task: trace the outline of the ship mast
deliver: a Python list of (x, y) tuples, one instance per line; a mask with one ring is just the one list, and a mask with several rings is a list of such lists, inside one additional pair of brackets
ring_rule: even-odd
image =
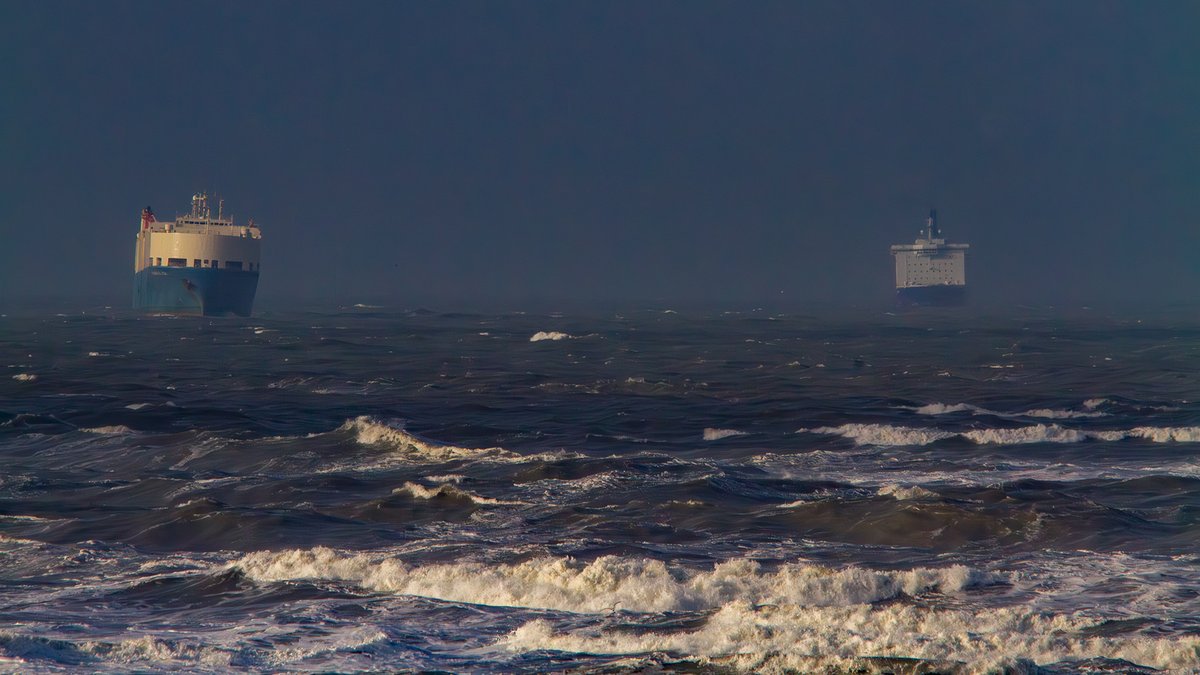
[(203, 218), (208, 219), (210, 216), (210, 211), (207, 202), (207, 194), (203, 192), (192, 195), (192, 211), (191, 216), (197, 218)]

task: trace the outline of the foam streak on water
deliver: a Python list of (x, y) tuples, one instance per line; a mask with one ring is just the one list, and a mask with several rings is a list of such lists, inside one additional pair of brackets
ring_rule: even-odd
[(441, 670), (467, 672), (696, 670), (718, 672), (1195, 672), (1200, 669), (1200, 405), (1200, 327), (1172, 320), (1060, 319), (1053, 316), (884, 315), (834, 320), (754, 312), (702, 315), (656, 309), (611, 315), (441, 314), (358, 306), (342, 312), (278, 314), (247, 321), (148, 317), (119, 313), (2, 317), (0, 418), (0, 670), (37, 672)]

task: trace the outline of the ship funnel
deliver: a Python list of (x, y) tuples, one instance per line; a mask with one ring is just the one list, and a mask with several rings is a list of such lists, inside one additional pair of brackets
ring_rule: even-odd
[(927, 239), (934, 239), (941, 238), (941, 233), (937, 223), (937, 213), (936, 209), (930, 209), (929, 216), (927, 222)]

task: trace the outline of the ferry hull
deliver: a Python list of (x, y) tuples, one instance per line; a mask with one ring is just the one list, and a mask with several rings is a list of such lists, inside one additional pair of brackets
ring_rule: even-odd
[(896, 289), (896, 301), (899, 306), (927, 306), (948, 307), (963, 306), (966, 302), (967, 294), (965, 285), (937, 285), (935, 286), (920, 286), (900, 288)]
[(250, 316), (259, 277), (259, 272), (206, 268), (184, 268), (155, 266), (143, 269), (135, 274), (133, 308), (143, 311), (208, 316)]

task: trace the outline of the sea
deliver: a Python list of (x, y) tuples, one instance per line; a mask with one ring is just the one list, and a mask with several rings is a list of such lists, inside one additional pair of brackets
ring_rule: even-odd
[(1021, 308), (989, 313), (974, 310), (790, 312), (633, 308), (623, 311), (454, 313), (358, 305), (315, 311), (264, 311), (250, 319), (146, 316), (106, 307), (0, 315), (0, 672), (92, 672), (830, 673), (1200, 673), (1200, 315)]

